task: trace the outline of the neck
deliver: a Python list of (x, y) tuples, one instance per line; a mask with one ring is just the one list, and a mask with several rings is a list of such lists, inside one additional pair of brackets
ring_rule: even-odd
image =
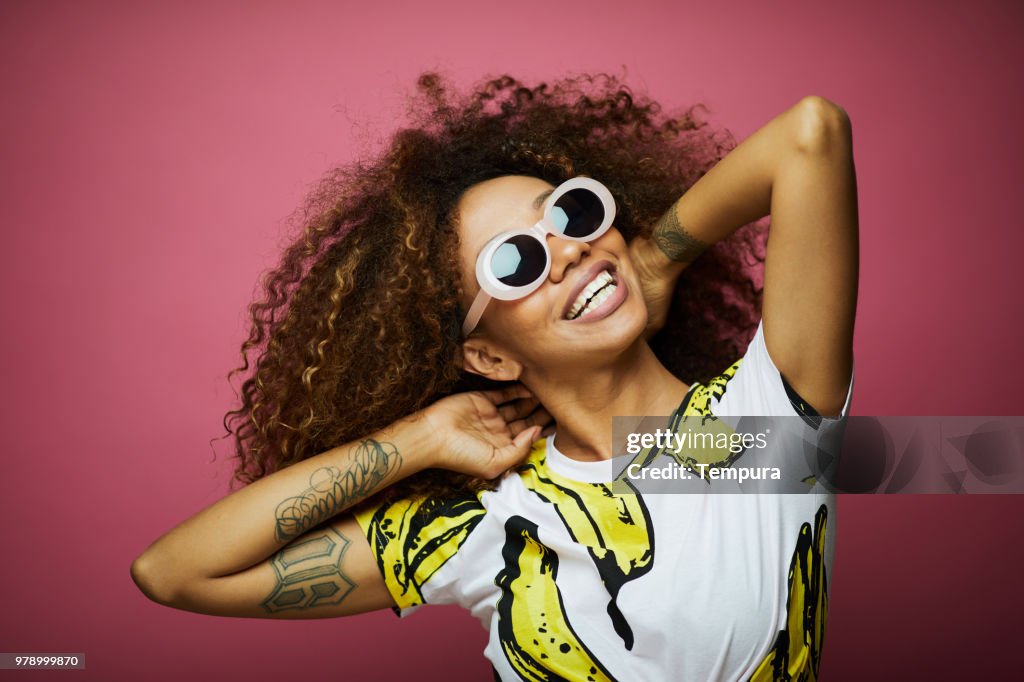
[(567, 456), (582, 461), (605, 460), (612, 457), (612, 416), (669, 415), (676, 409), (689, 388), (662, 365), (645, 341), (639, 340), (629, 349), (609, 363), (570, 374), (524, 376), (524, 381), (538, 398), (557, 423), (556, 447)]

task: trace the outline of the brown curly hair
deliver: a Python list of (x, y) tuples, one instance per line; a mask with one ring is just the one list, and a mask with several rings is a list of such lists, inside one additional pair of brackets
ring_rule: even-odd
[[(378, 156), (336, 168), (323, 179), (298, 214), (303, 229), (286, 248), (279, 266), (263, 276), (264, 297), (250, 306), (251, 330), (241, 349), (243, 364), (227, 376), (246, 371), (239, 408), (224, 416), (224, 427), (235, 436), (237, 465), (232, 481), (247, 483), (343, 443), (359, 439), (453, 392), (483, 387), (486, 382), (462, 371), (459, 251), (453, 211), (462, 193), (476, 183), (503, 175), (530, 175), (555, 185), (580, 173), (598, 179), (610, 189), (617, 204), (616, 226), (627, 240), (647, 234), (678, 198), (736, 144), (728, 130), (714, 130), (696, 116), (697, 104), (674, 116), (609, 74), (577, 75), (530, 88), (508, 75), (485, 81), (467, 95), (455, 94), (442, 76), (432, 71), (421, 74), (407, 110), (411, 125), (395, 132)], [(752, 335), (759, 315), (761, 288), (748, 267), (764, 261), (764, 229), (753, 222), (705, 252), (680, 276), (667, 325), (650, 343), (661, 361), (682, 380), (705, 382), (736, 360)], [(394, 486), (390, 494), (444, 494), (455, 489), (483, 489), (493, 484), (449, 472), (428, 469)]]

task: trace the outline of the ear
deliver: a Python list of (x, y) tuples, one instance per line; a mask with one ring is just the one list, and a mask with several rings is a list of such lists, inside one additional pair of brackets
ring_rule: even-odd
[(463, 343), (463, 365), (466, 370), (496, 381), (506, 381), (517, 380), (522, 372), (522, 365), (481, 339), (477, 338), (470, 338)]

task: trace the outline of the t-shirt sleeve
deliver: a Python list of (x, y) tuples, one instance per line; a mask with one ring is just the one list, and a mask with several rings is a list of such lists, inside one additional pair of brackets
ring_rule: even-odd
[(459, 578), (451, 560), (483, 518), (485, 509), (476, 494), (467, 492), (447, 497), (426, 497), (402, 498), (374, 504), (372, 500), (356, 509), (353, 515), (366, 537), (388, 590), (396, 603), (395, 612), (402, 617), (419, 605), (430, 603), (440, 604), (454, 601), (453, 585)]
[(712, 400), (714, 404), (713, 413), (722, 414), (761, 416), (781, 416), (798, 415), (814, 430), (827, 429), (848, 417), (852, 398), (855, 372), (852, 370), (843, 407), (839, 415), (832, 417), (822, 416), (792, 388), (779, 371), (769, 353), (765, 343), (762, 319), (758, 324), (755, 334), (742, 358), (718, 378), (719, 390)]

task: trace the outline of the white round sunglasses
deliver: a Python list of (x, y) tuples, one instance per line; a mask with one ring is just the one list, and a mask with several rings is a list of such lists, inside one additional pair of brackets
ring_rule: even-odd
[(467, 314), (462, 329), (464, 338), (474, 330), (491, 298), (514, 300), (528, 296), (542, 285), (550, 271), (551, 257), (546, 238), (549, 233), (565, 239), (583, 242), (594, 241), (610, 228), (615, 216), (616, 207), (611, 193), (603, 184), (591, 178), (579, 176), (570, 179), (557, 186), (545, 201), (542, 218), (530, 228), (502, 232), (490, 240), (481, 251), (476, 261), (476, 276), (480, 289)]

